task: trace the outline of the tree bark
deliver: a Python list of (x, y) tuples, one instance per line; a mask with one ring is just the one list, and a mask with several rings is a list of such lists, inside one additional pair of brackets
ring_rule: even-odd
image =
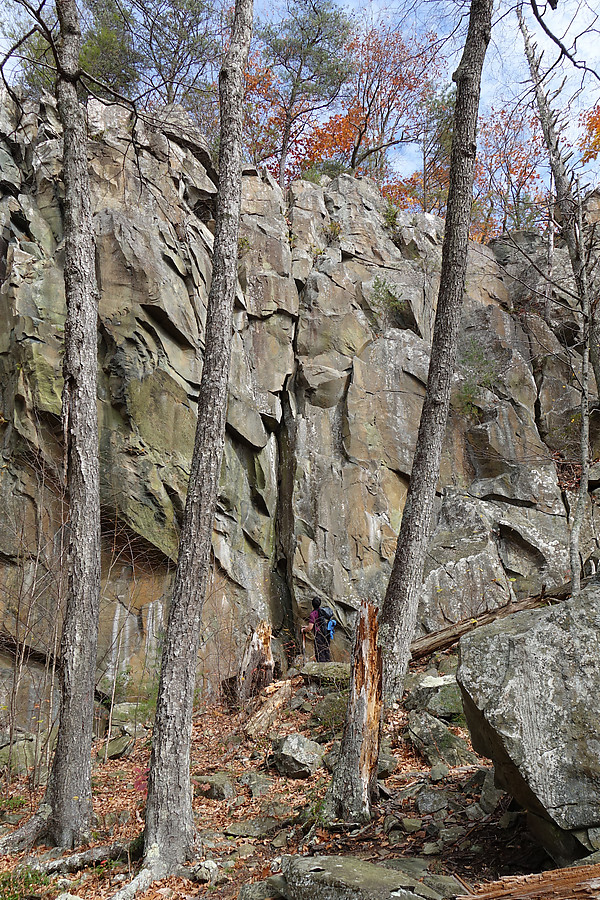
[(575, 510), (572, 516), (570, 538), (570, 562), (573, 596), (577, 597), (580, 592), (581, 576), (580, 536), (588, 499), (590, 456), (589, 370), (590, 356), (590, 299), (585, 258), (582, 199), (578, 180), (576, 199), (577, 216), (576, 235), (578, 254), (583, 261), (579, 284), (581, 308), (583, 323), (581, 390), (580, 455), (581, 471)]
[(339, 756), (326, 800), (325, 817), (340, 819), (347, 822), (360, 823), (369, 821), (371, 817), (371, 805), (377, 790), (377, 769), (379, 754), (381, 719), (383, 704), (382, 681), (382, 655), (378, 640), (377, 607), (364, 600), (358, 613), (347, 712)]
[(65, 192), (64, 215), (65, 252), (64, 273), (66, 305), (63, 406), (63, 424), (67, 486), (69, 501), (69, 533), (67, 553), (68, 578), (67, 601), (61, 643), (61, 704), (57, 744), (45, 799), (52, 809), (48, 825), (51, 839), (60, 846), (74, 847), (87, 833), (92, 811), (91, 770), (91, 751), (100, 585), (100, 530), (97, 397), (97, 332), (98, 298), (95, 264), (95, 250), (87, 157), (87, 139), (85, 117), (77, 95), (81, 37), (76, 0), (57, 0), (56, 6), (60, 25), (60, 38), (57, 48), (57, 88), (58, 110), (64, 133), (63, 163)]
[(145, 865), (154, 872), (171, 868), (189, 856), (193, 848), (194, 830), (190, 776), (190, 752), (193, 701), (199, 642), (199, 627), (208, 574), (212, 531), (223, 448), (232, 333), (232, 317), (235, 292), (241, 191), (241, 120), (244, 86), (244, 75), (252, 26), (253, 0), (236, 0), (232, 39), (219, 78), (221, 114), (221, 134), (219, 160), (220, 174), (211, 286), (208, 300), (204, 363), (199, 395), (197, 428), (177, 567), (163, 652), (149, 776), (145, 832)]
[(459, 66), (453, 76), (457, 89), (451, 157), (448, 203), (443, 246), (441, 275), (426, 395), (422, 411), (410, 482), (390, 580), (381, 610), (380, 637), (384, 661), (384, 690), (387, 705), (401, 696), (418, 610), (418, 592), (421, 582), (450, 398), (451, 380), (455, 365), (466, 269), (476, 146), (476, 132), (482, 69), (490, 36), (493, 0), (472, 0), (467, 38)]
[[(600, 361), (597, 342), (600, 329), (598, 318), (600, 314), (597, 303), (592, 317), (586, 262), (585, 239), (580, 195), (574, 193), (574, 176), (568, 170), (559, 141), (557, 117), (543, 88), (539, 61), (532, 43), (520, 9), (516, 9), (531, 77), (534, 87), (539, 119), (544, 137), (556, 190), (556, 204), (560, 212), (561, 222), (561, 232), (567, 246), (582, 318), (582, 361), (580, 449), (581, 476), (576, 507), (570, 522), (570, 563), (574, 597), (580, 592), (581, 564), (579, 549), (579, 538), (587, 501), (589, 462), (589, 362), (591, 357), (597, 384), (600, 388)], [(590, 345), (592, 338), (595, 342), (592, 351)]]

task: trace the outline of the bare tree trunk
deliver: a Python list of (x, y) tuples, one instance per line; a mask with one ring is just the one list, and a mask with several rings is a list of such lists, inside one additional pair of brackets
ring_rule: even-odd
[(585, 262), (582, 267), (579, 286), (583, 327), (581, 390), (580, 457), (581, 473), (576, 506), (571, 522), (570, 541), (570, 560), (572, 583), (572, 596), (576, 597), (580, 593), (581, 581), (580, 535), (588, 498), (589, 468), (589, 434), (590, 430), (589, 409), (589, 372), (590, 350), (590, 300), (585, 259), (582, 198), (578, 179), (577, 184), (577, 214), (576, 237), (579, 257)]
[(381, 720), (383, 705), (382, 685), (383, 681), (382, 656), (378, 640), (377, 607), (363, 600), (357, 619), (348, 705), (339, 757), (326, 800), (325, 816), (353, 823), (370, 821), (371, 815), (371, 805), (377, 791), (377, 768), (379, 755)]
[(182, 862), (192, 851), (194, 835), (190, 773), (190, 753), (193, 702), (199, 640), (199, 627), (208, 574), (212, 531), (223, 448), (232, 332), (232, 317), (235, 292), (241, 189), (241, 119), (245, 71), (252, 26), (253, 0), (236, 0), (232, 39), (219, 78), (221, 112), (220, 173), (212, 277), (207, 314), (204, 363), (199, 395), (197, 428), (176, 574), (163, 652), (149, 778), (145, 833), (146, 866), (156, 872)]
[(551, 324), (551, 308), (552, 288), (554, 259), (554, 235), (555, 231), (554, 210), (554, 198), (552, 188), (552, 178), (551, 176), (548, 206), (547, 257), (547, 277), (545, 294), (544, 315), (544, 319), (550, 328)]
[(60, 39), (57, 49), (57, 87), (58, 109), (64, 132), (64, 156), (65, 211), (64, 216), (65, 252), (64, 272), (66, 307), (63, 406), (63, 424), (69, 508), (69, 522), (67, 558), (68, 581), (66, 610), (61, 641), (61, 704), (57, 745), (49, 778), (46, 799), (51, 808), (48, 833), (57, 845), (71, 847), (79, 843), (88, 830), (91, 814), (91, 751), (100, 585), (100, 531), (97, 396), (97, 331), (98, 297), (95, 266), (95, 252), (87, 157), (87, 136), (84, 112), (76, 96), (81, 38), (76, 0), (56, 0), (60, 26)]
[(476, 132), (482, 68), (490, 36), (493, 0), (472, 0), (468, 32), (461, 61), (453, 79), (457, 84), (448, 199), (439, 292), (426, 395), (422, 411), (409, 488), (391, 576), (380, 615), (380, 639), (384, 657), (384, 692), (387, 705), (401, 696), (418, 612), (418, 592), (421, 582), (450, 398), (451, 381), (456, 357), (466, 269), (476, 146)]
[(281, 189), (285, 196), (285, 171), (290, 142), (291, 126), (291, 122), (287, 116), (286, 117), (282, 140), (282, 145), (279, 156), (279, 177), (278, 182)]
[(600, 364), (597, 343), (590, 354), (590, 339), (598, 337), (598, 321), (591, 323), (591, 308), (586, 263), (585, 239), (580, 195), (575, 196), (573, 174), (569, 172), (560, 146), (558, 130), (558, 119), (543, 88), (539, 58), (532, 43), (520, 9), (516, 9), (531, 77), (534, 86), (537, 108), (556, 189), (556, 203), (561, 215), (561, 232), (567, 245), (582, 317), (582, 361), (580, 451), (580, 460), (582, 468), (577, 504), (570, 523), (570, 560), (573, 597), (580, 592), (581, 564), (579, 549), (579, 538), (587, 501), (589, 462), (589, 361), (591, 355), (597, 384), (600, 385)]

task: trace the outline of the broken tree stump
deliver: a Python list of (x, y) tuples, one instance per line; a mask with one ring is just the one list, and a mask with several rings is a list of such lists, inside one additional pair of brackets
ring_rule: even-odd
[(268, 622), (262, 621), (257, 626), (254, 632), (248, 637), (238, 674), (223, 681), (221, 685), (223, 693), (228, 703), (232, 705), (243, 704), (258, 694), (273, 681), (274, 665), (274, 659), (271, 647), (272, 629)]
[(363, 600), (357, 617), (356, 632), (352, 663), (348, 704), (339, 757), (326, 799), (326, 816), (352, 823), (369, 821), (371, 817), (371, 803), (377, 792), (377, 770), (379, 753), (381, 721), (383, 705), (383, 681), (382, 654), (378, 644), (378, 611), (376, 606)]

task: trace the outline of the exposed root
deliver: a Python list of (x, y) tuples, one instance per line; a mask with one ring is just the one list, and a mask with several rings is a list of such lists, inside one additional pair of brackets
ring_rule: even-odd
[(51, 812), (51, 807), (46, 804), (42, 804), (37, 812), (21, 826), (0, 840), (0, 856), (18, 853), (31, 848), (39, 839), (43, 837), (47, 830)]
[(99, 846), (64, 857), (44, 862), (30, 859), (26, 861), (28, 868), (47, 876), (58, 874), (64, 874), (76, 872), (83, 868), (94, 865), (105, 860), (127, 860), (130, 856), (130, 846), (119, 843), (108, 845)]
[(146, 855), (143, 867), (134, 879), (110, 898), (110, 900), (132, 900), (140, 892), (149, 888), (153, 883), (170, 875), (175, 875), (199, 883), (209, 883), (213, 884), (217, 881), (218, 873), (218, 868), (215, 862), (210, 859), (191, 867), (178, 865), (170, 865), (160, 857), (158, 846), (156, 844), (151, 847)]
[(110, 898), (110, 900), (132, 900), (140, 892), (149, 888), (151, 884), (171, 874), (171, 869), (165, 861), (161, 857), (158, 845), (154, 844), (147, 851), (144, 861), (144, 866), (129, 884), (125, 886)]

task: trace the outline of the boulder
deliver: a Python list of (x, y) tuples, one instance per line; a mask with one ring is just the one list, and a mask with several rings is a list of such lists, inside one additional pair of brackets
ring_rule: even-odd
[(449, 766), (473, 765), (478, 763), (478, 758), (467, 746), (465, 741), (451, 732), (445, 723), (426, 712), (420, 712), (412, 711), (409, 715), (406, 737), (424, 757), (431, 767), (439, 763), (445, 763)]
[(464, 723), (464, 717), (461, 694), (454, 675), (436, 676), (424, 675), (412, 689), (404, 701), (405, 708), (411, 710), (423, 710), (436, 717), (458, 723)]
[(330, 900), (417, 900), (417, 894), (410, 890), (418, 884), (415, 879), (400, 870), (396, 871), (354, 858), (334, 856), (316, 856), (312, 857), (292, 856), (283, 856), (282, 861), (282, 873), (286, 881), (285, 895), (288, 900), (321, 900), (326, 897)]
[(194, 780), (195, 784), (195, 792), (209, 799), (220, 800), (232, 799), (236, 793), (232, 777), (227, 772), (220, 772), (212, 775), (202, 776), (196, 776)]
[(457, 678), (463, 692), (464, 706), (475, 749), (495, 762), (496, 784), (510, 793), (529, 811), (530, 823), (555, 860), (560, 863), (597, 848), (600, 829), (600, 584), (593, 583), (583, 589), (579, 597), (549, 608), (520, 613), (470, 633), (460, 641), (461, 660)]
[(323, 763), (323, 750), (319, 744), (306, 738), (300, 734), (292, 734), (286, 737), (277, 739), (273, 742), (274, 758), (274, 764), (281, 775), (293, 778), (310, 778)]
[(300, 673), (305, 681), (334, 687), (338, 690), (342, 690), (348, 688), (350, 679), (350, 667), (349, 663), (343, 662), (327, 662), (323, 663), (311, 662), (307, 662), (303, 667)]

